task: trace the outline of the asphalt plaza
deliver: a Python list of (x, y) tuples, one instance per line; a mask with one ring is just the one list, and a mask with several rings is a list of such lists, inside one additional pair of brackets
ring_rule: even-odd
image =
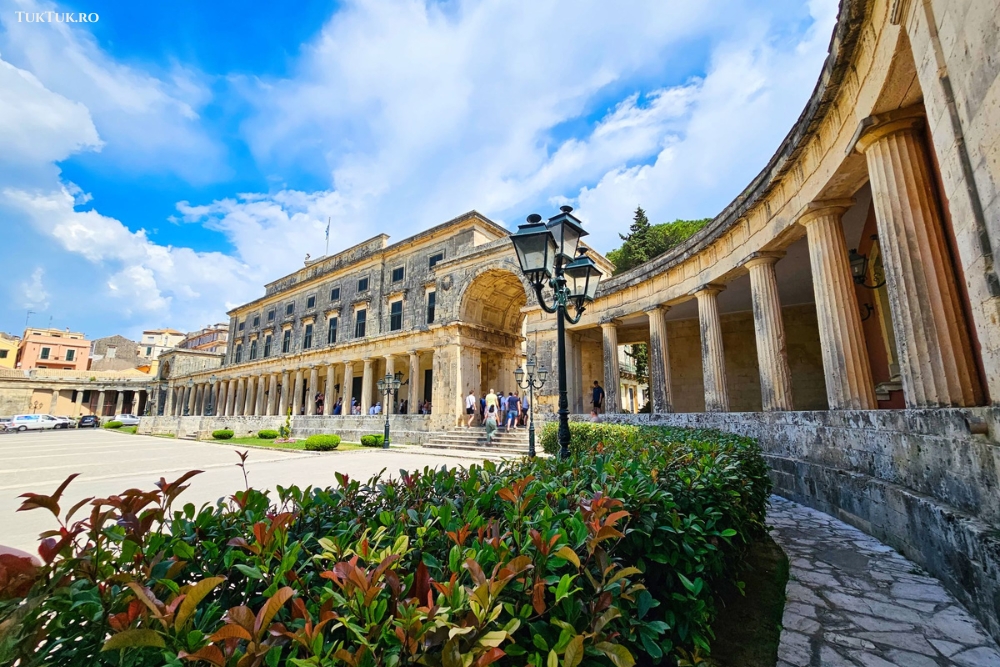
[[(0, 544), (35, 553), (39, 532), (56, 527), (55, 519), (46, 511), (16, 512), (21, 503), (19, 496), (24, 492), (51, 493), (72, 473), (80, 474), (69, 486), (60, 504), (65, 510), (84, 497), (104, 497), (132, 488), (150, 489), (161, 476), (171, 481), (187, 471), (195, 469), (205, 471), (191, 480), (190, 486), (179, 499), (181, 504), (191, 502), (197, 505), (214, 502), (244, 488), (243, 472), (235, 465), (240, 461), (236, 453), (248, 448), (223, 444), (97, 431), (58, 430), (0, 435)], [(365, 479), (385, 469), (388, 474), (431, 467), (469, 465), (478, 459), (447, 457), (413, 448), (384, 450), (380, 448), (340, 452), (318, 453), (251, 448), (246, 466), (250, 485), (260, 489), (273, 489), (277, 486), (330, 486), (335, 484), (335, 471)]]

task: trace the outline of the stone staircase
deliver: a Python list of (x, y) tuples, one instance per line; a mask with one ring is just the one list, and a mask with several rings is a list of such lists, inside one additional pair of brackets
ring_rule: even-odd
[[(519, 428), (508, 433), (501, 428), (494, 435), (492, 444), (487, 444), (485, 430), (478, 425), (468, 429), (460, 427), (438, 434), (422, 445), (425, 448), (464, 455), (473, 454), (481, 454), (486, 456), (507, 457), (527, 456), (528, 451), (528, 433), (527, 428)], [(536, 449), (539, 449), (538, 438), (539, 434), (536, 429)]]

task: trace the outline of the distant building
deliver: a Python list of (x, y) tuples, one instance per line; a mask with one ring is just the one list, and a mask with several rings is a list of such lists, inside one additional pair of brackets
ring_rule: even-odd
[(138, 343), (120, 335), (117, 335), (93, 340), (91, 345), (90, 360), (90, 369), (97, 371), (116, 371), (133, 369), (144, 363), (148, 364), (148, 359), (139, 355), (140, 347)]
[(172, 329), (143, 330), (140, 345), (139, 355), (148, 359), (156, 359), (163, 352), (176, 348), (185, 338), (185, 334), (180, 331)]
[(226, 352), (229, 333), (229, 323), (218, 323), (194, 332), (188, 333), (186, 337), (176, 346), (183, 349), (198, 350), (222, 354)]
[(22, 339), (19, 343), (17, 354), (17, 369), (30, 369), (88, 370), (90, 343), (83, 333), (69, 331), (69, 329), (27, 328)]
[(16, 363), (18, 346), (20, 342), (20, 338), (0, 331), (0, 368), (14, 368)]

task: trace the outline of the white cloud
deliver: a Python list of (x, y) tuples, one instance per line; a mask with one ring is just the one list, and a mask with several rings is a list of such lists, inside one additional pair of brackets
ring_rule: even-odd
[(21, 283), (21, 288), (23, 299), (22, 306), (27, 309), (36, 308), (40, 310), (44, 310), (48, 309), (50, 295), (43, 283), (45, 270), (41, 267), (36, 267), (32, 273), (29, 280)]

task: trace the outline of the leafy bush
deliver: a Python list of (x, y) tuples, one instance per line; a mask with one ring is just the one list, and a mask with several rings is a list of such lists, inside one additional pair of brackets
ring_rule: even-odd
[(681, 650), (708, 649), (715, 591), (724, 580), (735, 581), (747, 546), (763, 531), (769, 481), (760, 449), (749, 439), (707, 431), (640, 429), (633, 443), (609, 441), (575, 460), (542, 459), (473, 465), (467, 470), (431, 469), (363, 482), (338, 474), (335, 488), (278, 488), (276, 498), (249, 488), (213, 505), (173, 507), (194, 471), (148, 491), (133, 489), (112, 497), (86, 500), (64, 513), (59, 500), (72, 476), (51, 495), (25, 494), (21, 510), (44, 509), (53, 513), (62, 527), (40, 542), (41, 567), (21, 558), (0, 556), (0, 622), (0, 652), (0, 664), (132, 666), (234, 665), (491, 665), (630, 666), (672, 661)]
[(106, 422), (103, 426), (103, 428), (108, 429), (120, 429), (124, 424), (120, 421), (112, 420), (113, 421)]
[(257, 437), (261, 439), (273, 440), (279, 437), (279, 431), (269, 429), (265, 429), (258, 432)]
[(367, 447), (381, 447), (384, 443), (384, 435), (380, 434), (376, 435), (362, 435), (360, 445)]
[(305, 449), (311, 451), (330, 451), (336, 449), (339, 445), (341, 441), (340, 435), (313, 435), (306, 438), (305, 443)]
[(234, 436), (234, 432), (230, 429), (219, 429), (212, 432), (213, 439), (221, 440), (225, 440), (230, 439)]
[[(632, 425), (595, 422), (571, 422), (570, 427), (571, 438), (570, 443), (570, 452), (575, 455), (579, 454), (592, 455), (600, 443), (612, 443), (634, 445), (638, 442), (641, 432), (640, 427)], [(543, 426), (540, 443), (545, 453), (556, 454), (559, 450), (557, 439), (558, 422), (548, 422)]]

